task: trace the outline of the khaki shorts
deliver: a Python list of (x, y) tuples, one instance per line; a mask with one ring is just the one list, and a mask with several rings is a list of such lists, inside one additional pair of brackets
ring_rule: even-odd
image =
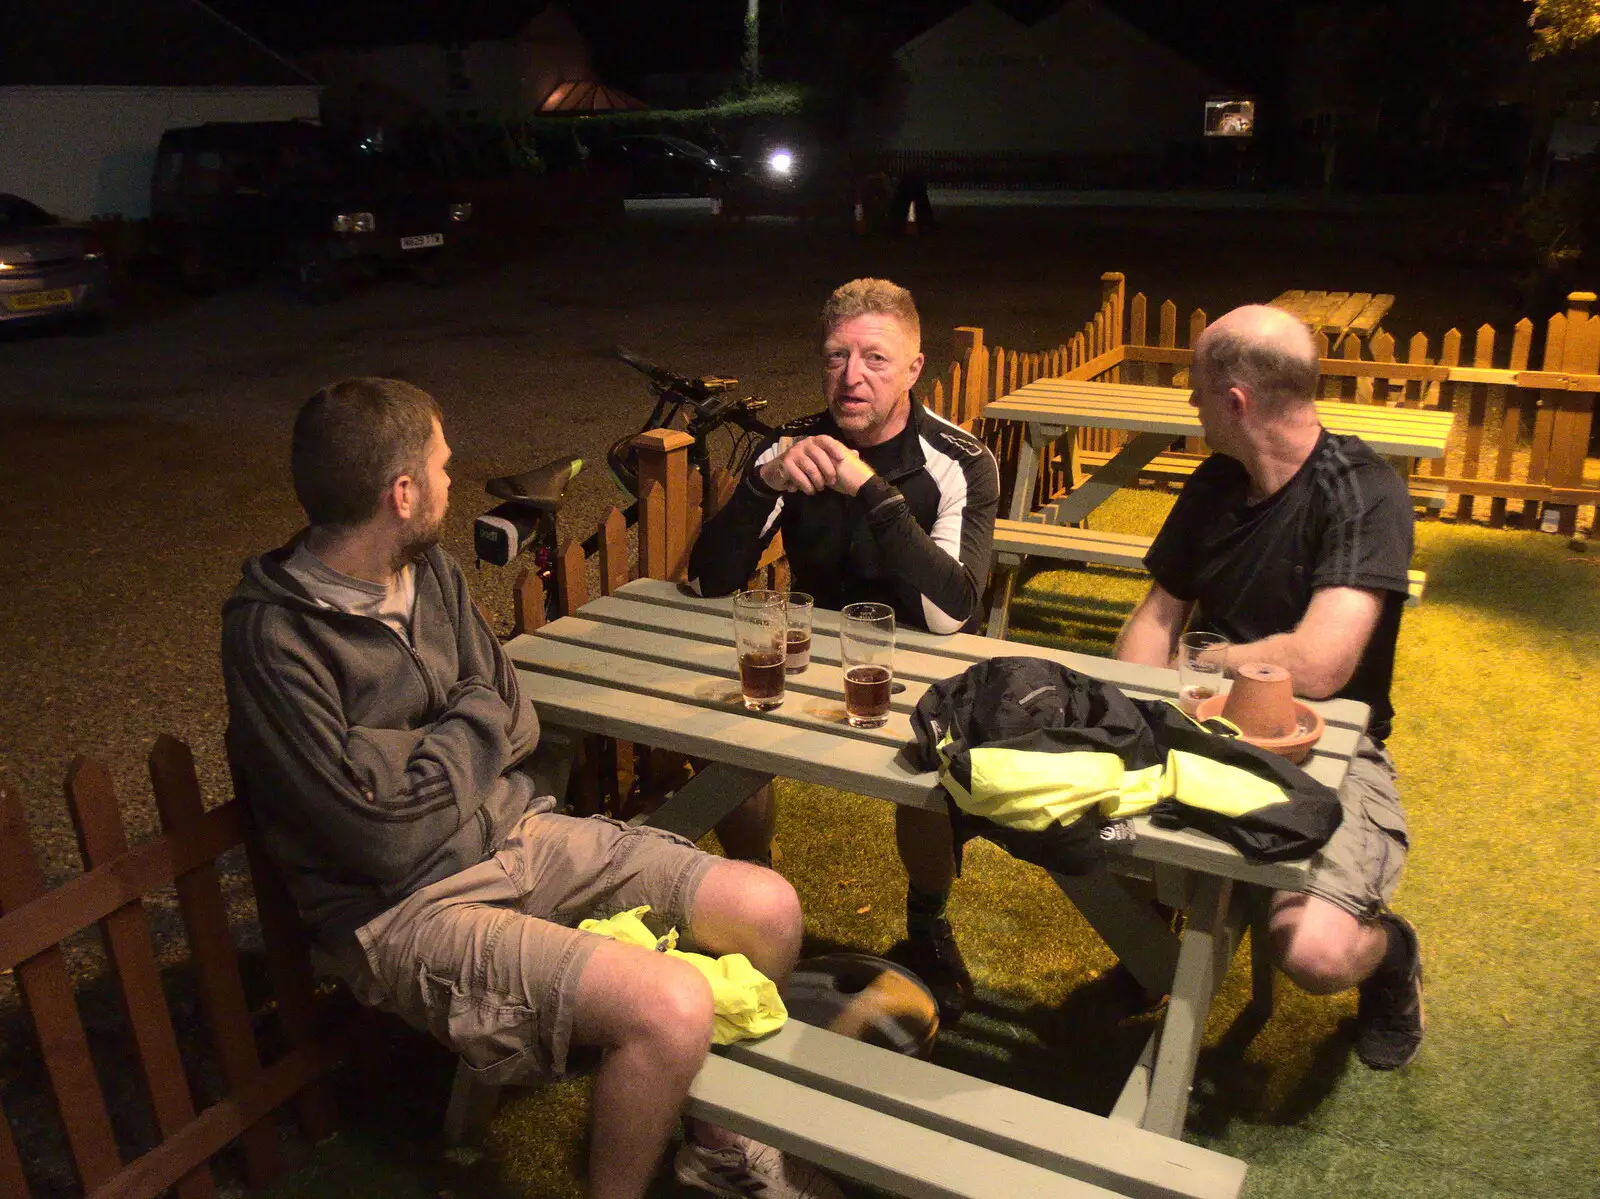
[(494, 857), (419, 890), (356, 931), (366, 961), (345, 963), (341, 970), (362, 1002), (391, 1011), (456, 1051), (486, 1084), (533, 1083), (567, 1074), (579, 977), (590, 954), (604, 938), (574, 928), (583, 919), (608, 916), (648, 903), (658, 932), (674, 926), (688, 939), (696, 889), (716, 860), (675, 834), (598, 817), (582, 819), (550, 813), (532, 813), (516, 824)]
[(1389, 752), (1363, 736), (1339, 793), (1343, 812), (1341, 823), (1326, 845), (1313, 858), (1305, 892), (1330, 902), (1364, 921), (1371, 921), (1388, 905), (1404, 868), (1409, 846), (1406, 821), (1397, 795), (1395, 766)]

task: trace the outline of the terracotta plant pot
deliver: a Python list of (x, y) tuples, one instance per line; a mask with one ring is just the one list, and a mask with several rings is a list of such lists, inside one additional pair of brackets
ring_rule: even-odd
[(1220, 716), (1239, 727), (1244, 740), (1258, 747), (1278, 754), (1297, 764), (1305, 761), (1325, 730), (1325, 722), (1321, 714), (1293, 696), (1290, 674), (1282, 668), (1262, 663), (1251, 663), (1240, 666), (1230, 692), (1202, 701), (1195, 716), (1202, 722)]
[(1297, 721), (1290, 674), (1282, 667), (1260, 662), (1242, 664), (1238, 669), (1222, 709), (1222, 715), (1253, 738), (1280, 738), (1296, 732)]

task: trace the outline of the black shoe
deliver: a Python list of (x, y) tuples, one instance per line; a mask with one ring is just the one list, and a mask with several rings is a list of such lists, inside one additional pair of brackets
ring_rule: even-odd
[(941, 1027), (949, 1028), (959, 1021), (973, 997), (973, 984), (948, 921), (940, 918), (934, 922), (932, 935), (924, 937), (909, 937), (898, 946), (900, 960), (928, 986), (938, 1006)]
[(1359, 1059), (1372, 1069), (1389, 1070), (1403, 1067), (1413, 1060), (1420, 1048), (1425, 1024), (1420, 949), (1416, 932), (1407, 919), (1386, 911), (1379, 918), (1381, 924), (1403, 942), (1405, 965), (1398, 969), (1383, 966), (1360, 985), (1355, 1048)]

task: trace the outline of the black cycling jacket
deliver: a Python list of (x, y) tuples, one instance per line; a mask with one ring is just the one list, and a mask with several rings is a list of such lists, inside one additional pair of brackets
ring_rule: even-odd
[(887, 442), (859, 451), (875, 473), (853, 498), (830, 490), (814, 496), (772, 491), (759, 479), (759, 468), (782, 453), (781, 440), (825, 434), (847, 442), (827, 410), (787, 423), (759, 448), (753, 463), (727, 503), (704, 527), (691, 553), (689, 578), (702, 595), (725, 595), (745, 586), (772, 534), (781, 531), (794, 589), (810, 593), (820, 607), (837, 609), (851, 602), (874, 601), (892, 605), (899, 623), (943, 634), (975, 630), (981, 618), (980, 602), (988, 580), (999, 491), (998, 469), (989, 449), (965, 431), (913, 402), (905, 430)]

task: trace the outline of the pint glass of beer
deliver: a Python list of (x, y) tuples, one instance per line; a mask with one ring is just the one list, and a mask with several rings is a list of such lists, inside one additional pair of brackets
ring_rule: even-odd
[(735, 594), (733, 602), (734, 633), (743, 702), (750, 711), (765, 711), (779, 706), (783, 702), (786, 650), (786, 613), (783, 593), (770, 590), (752, 590)]
[(895, 619), (893, 609), (880, 603), (855, 603), (842, 608), (840, 627), (841, 662), (843, 670), (847, 720), (854, 727), (875, 728), (886, 723), (890, 709), (895, 637)]

